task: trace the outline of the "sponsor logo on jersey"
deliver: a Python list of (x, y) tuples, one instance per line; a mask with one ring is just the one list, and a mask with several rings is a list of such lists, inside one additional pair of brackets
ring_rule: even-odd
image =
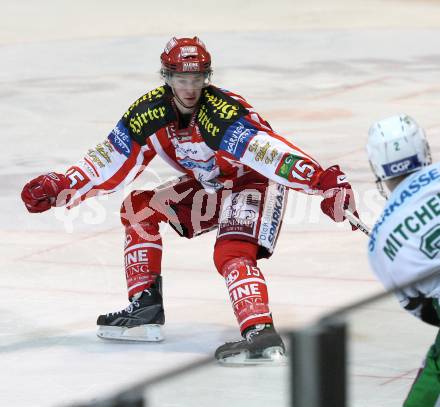
[(145, 101), (152, 102), (159, 99), (163, 97), (165, 93), (165, 87), (161, 86), (149, 92), (141, 97), (133, 103), (124, 115), (124, 118), (128, 118), (133, 109), (135, 108), (141, 103)]
[(206, 88), (203, 92), (206, 102), (214, 108), (212, 112), (220, 118), (222, 119), (229, 120), (234, 117), (238, 115), (238, 112), (240, 108), (239, 104), (234, 104), (228, 103), (228, 101), (220, 97), (210, 93)]
[(373, 252), (376, 246), (377, 235), (381, 227), (391, 216), (395, 211), (406, 203), (410, 199), (426, 188), (434, 181), (440, 180), (440, 174), (438, 169), (434, 168), (427, 172), (423, 172), (422, 174), (414, 176), (402, 191), (398, 191), (398, 194), (393, 194), (381, 216), (371, 231), (369, 243), (369, 251)]
[(279, 228), (281, 220), (282, 220), (282, 213), (284, 201), (282, 195), (277, 195), (275, 203), (269, 231), (268, 239), (270, 243), (273, 243), (277, 235), (277, 232)]
[(293, 183), (295, 180), (304, 181), (311, 178), (315, 172), (315, 170), (312, 165), (306, 164), (303, 158), (289, 153), (285, 153), (279, 163), (275, 172), (279, 176), (284, 178)]
[[(409, 240), (411, 235), (420, 233), (424, 226), (431, 226), (440, 216), (440, 194), (437, 194), (430, 198), (408, 216), (403, 219), (389, 234), (382, 249), (385, 255), (393, 262), (396, 257), (399, 250), (404, 244), (404, 242)], [(440, 250), (440, 229), (436, 228), (433, 234), (434, 228), (432, 228), (422, 236), (420, 250), (430, 258), (435, 257)]]
[(206, 162), (210, 160), (214, 157), (214, 151), (208, 147), (205, 143), (194, 142), (190, 141), (190, 142), (183, 140), (180, 138), (175, 137), (170, 140), (175, 150), (177, 159), (182, 159), (189, 158), (199, 162), (203, 161)]
[(98, 167), (102, 168), (106, 165), (101, 161), (101, 158), (99, 157), (97, 152), (93, 149), (89, 149), (87, 153), (85, 158), (87, 158), (92, 159), (90, 160), (98, 166)]
[[(191, 143), (186, 142), (181, 144), (178, 142), (182, 140), (171, 139), (173, 140), (171, 140), (176, 152), (176, 156), (182, 158), (189, 156), (191, 156), (197, 159), (204, 158), (205, 158), (205, 154), (203, 154), (203, 150), (197, 148), (198, 146), (190, 142)], [(210, 153), (210, 157), (214, 156)]]
[(260, 191), (254, 190), (241, 191), (243, 192), (232, 193), (224, 205), (224, 210), (222, 211), (219, 223), (218, 236), (233, 234), (249, 235), (254, 237), (257, 225), (261, 195)]
[(230, 126), (240, 118), (249, 113), (240, 103), (232, 97), (216, 88), (211, 87), (204, 88), (200, 102), (200, 108), (197, 114), (196, 121), (197, 126), (205, 143), (212, 149), (216, 151), (220, 148), (220, 144), (224, 135)]
[(102, 144), (106, 147), (109, 152), (111, 153), (115, 151), (112, 145), (107, 138), (106, 140), (104, 140)]
[(120, 121), (119, 121), (108, 137), (108, 139), (112, 146), (121, 154), (127, 157), (129, 156), (131, 152), (132, 142), (129, 132), (126, 126)]
[(223, 188), (223, 184), (220, 182), (215, 178), (219, 175), (219, 170), (217, 166), (216, 171), (210, 173), (202, 172), (198, 172), (197, 175), (194, 171), (194, 175), (195, 175), (197, 180), (201, 183), (206, 192), (210, 193), (214, 193), (219, 190)]
[(397, 176), (405, 173), (413, 169), (421, 167), (421, 163), (418, 159), (417, 155), (413, 155), (404, 159), (392, 162), (383, 166), (384, 171), (386, 176)]
[(255, 135), (259, 131), (244, 119), (241, 118), (230, 126), (226, 131), (224, 136), (222, 139), (220, 146), (221, 149), (231, 154), (236, 158), (241, 158), (243, 155), (249, 142)]
[(290, 154), (284, 154), (276, 170), (276, 174), (288, 180), (292, 179), (290, 175), (292, 171), (292, 168), (295, 164), (300, 158), (300, 157)]
[(149, 123), (159, 119), (163, 119), (166, 115), (166, 106), (161, 106), (156, 108), (149, 108), (144, 112), (140, 113), (136, 112), (133, 116), (130, 117), (129, 124), (131, 131), (136, 134), (140, 134), (143, 126), (149, 124)]
[(253, 155), (255, 161), (260, 162), (267, 164), (272, 164), (279, 155), (278, 150), (272, 146), (269, 142), (264, 140), (263, 144), (261, 139), (254, 139), (249, 143), (248, 151)]
[[(108, 163), (112, 163), (110, 162), (112, 161), (110, 156), (109, 151), (108, 152), (105, 146), (104, 148), (104, 143), (102, 144), (97, 144), (97, 147), (96, 145), (95, 149), (100, 156)], [(112, 150), (113, 152), (113, 147)]]
[(218, 126), (214, 125), (211, 118), (209, 117), (207, 108), (203, 103), (200, 107), (197, 117), (199, 125), (205, 129), (211, 136), (216, 137), (221, 129)]
[(206, 162), (193, 160), (188, 157), (184, 159), (178, 160), (179, 164), (186, 168), (190, 170), (197, 169), (195, 168), (200, 169), (204, 171), (210, 172), (214, 169), (216, 165), (214, 157), (208, 161)]
[(260, 234), (259, 239), (263, 242), (267, 240), (272, 248), (276, 240), (281, 224), (284, 207), (284, 201), (285, 191), (286, 187), (280, 184), (276, 184), (276, 191), (266, 196), (267, 204), (265, 205), (263, 217), (260, 229)]

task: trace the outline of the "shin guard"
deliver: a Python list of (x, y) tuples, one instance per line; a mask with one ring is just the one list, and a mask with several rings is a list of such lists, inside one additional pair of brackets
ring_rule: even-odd
[(135, 295), (150, 287), (155, 281), (157, 277), (161, 272), (162, 243), (157, 224), (144, 223), (126, 227), (125, 256), (125, 269), (129, 299)]
[(258, 324), (273, 323), (268, 304), (268, 293), (266, 283), (263, 275), (254, 261), (243, 257), (233, 259), (224, 264), (222, 268), (222, 275), (224, 276), (235, 315), (242, 333), (249, 327)]

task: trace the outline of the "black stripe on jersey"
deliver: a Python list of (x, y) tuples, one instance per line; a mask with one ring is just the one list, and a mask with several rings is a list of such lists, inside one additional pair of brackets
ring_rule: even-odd
[(164, 85), (153, 90), (144, 95), (134, 102), (123, 116), (122, 120), (130, 132), (131, 137), (141, 146), (145, 145), (148, 138), (160, 129), (166, 127), (168, 124), (177, 120), (176, 112), (172, 106), (171, 101), (173, 95), (171, 90), (168, 86)]
[(236, 100), (219, 89), (213, 86), (210, 86), (203, 89), (199, 109), (196, 116), (196, 120), (202, 136), (207, 145), (214, 150), (218, 150), (221, 141), (227, 129), (240, 118), (248, 114), (250, 112), (245, 108)]

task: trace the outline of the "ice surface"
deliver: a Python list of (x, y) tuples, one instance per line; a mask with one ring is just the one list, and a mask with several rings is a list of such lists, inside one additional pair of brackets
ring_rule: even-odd
[[(212, 10), (200, 1), (193, 14), (189, 3), (173, 1), (155, 5), (151, 2), (81, 1), (73, 2), (1, 0), (0, 35), (0, 103), (2, 160), (0, 164), (1, 207), (0, 342), (0, 406), (55, 406), (102, 397), (135, 382), (211, 354), (223, 341), (237, 338), (238, 331), (222, 279), (216, 273), (212, 261), (213, 233), (189, 241), (178, 238), (171, 230), (165, 230), (163, 271), (166, 312), (166, 341), (159, 344), (106, 343), (95, 336), (96, 315), (126, 307), (122, 251), (123, 231), (118, 218), (119, 206), (129, 188), (149, 188), (173, 176), (174, 172), (157, 160), (135, 184), (118, 193), (89, 202), (65, 216), (62, 209), (39, 215), (28, 215), (19, 198), (24, 182), (46, 170), (63, 170), (104, 138), (134, 99), (159, 84), (158, 57), (169, 36), (198, 34), (208, 46), (214, 58), (215, 83), (245, 96), (279, 133), (296, 143), (326, 166), (337, 163), (347, 172), (358, 194), (360, 211), (365, 222), (371, 225), (383, 205), (374, 187), (364, 151), (367, 130), (372, 121), (403, 111), (412, 115), (426, 128), (436, 160), (440, 153), (439, 68), (440, 5), (434, 2), (396, 1), (392, 2), (339, 0), (328, 4), (323, 0), (293, 2), (281, 1), (276, 8), (263, 1), (249, 2), (245, 13), (237, 9), (237, 2), (228, 1)], [(282, 235), (273, 258), (260, 264), (268, 282), (271, 306), (277, 326), (284, 329), (300, 326), (335, 308), (381, 290), (366, 262), (366, 238), (360, 233), (351, 233), (347, 225), (335, 225), (320, 214), (318, 200), (291, 192)], [(353, 329), (355, 345), (360, 349), (353, 365), (355, 406), (399, 406), (435, 333), (391, 304), (373, 307)], [(287, 405), (287, 369), (227, 369), (214, 366), (151, 390), (151, 401), (158, 406), (240, 406)]]

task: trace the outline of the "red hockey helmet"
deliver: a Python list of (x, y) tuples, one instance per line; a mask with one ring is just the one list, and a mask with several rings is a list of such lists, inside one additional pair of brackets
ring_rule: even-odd
[(161, 56), (162, 69), (165, 69), (174, 72), (211, 72), (211, 57), (204, 44), (198, 37), (188, 38), (179, 38), (173, 37), (167, 44)]
[(161, 61), (161, 73), (166, 83), (169, 83), (171, 75), (174, 73), (203, 73), (205, 78), (205, 86), (209, 85), (210, 77), (212, 72), (211, 65), (211, 57), (204, 44), (198, 37), (188, 38), (179, 38), (173, 37), (167, 44), (163, 52), (160, 57)]

